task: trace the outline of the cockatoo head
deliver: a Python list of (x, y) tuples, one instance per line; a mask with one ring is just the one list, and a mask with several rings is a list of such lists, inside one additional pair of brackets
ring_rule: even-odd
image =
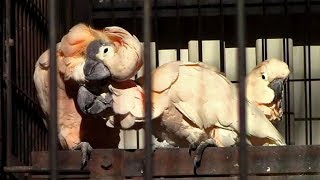
[(94, 40), (87, 45), (86, 54), (87, 58), (86, 62), (84, 66), (84, 71), (87, 80), (99, 80), (110, 76), (111, 79), (115, 81), (124, 81), (129, 79), (134, 76), (141, 67), (143, 63), (142, 58), (142, 50), (141, 45), (138, 39), (130, 34), (125, 30), (123, 28), (114, 26), (115, 27), (108, 27), (103, 30), (103, 32), (106, 38), (103, 37), (99, 39)]
[(129, 79), (136, 74), (143, 64), (142, 51), (142, 45), (136, 36), (132, 35), (123, 28), (116, 26), (107, 27), (100, 30), (95, 29), (83, 24), (78, 24), (71, 28), (69, 32), (62, 38), (59, 50), (66, 68), (63, 72), (65, 80), (72, 79), (82, 83), (84, 80), (84, 75), (83, 70), (86, 71), (87, 75), (92, 74), (91, 77), (86, 77), (92, 80), (98, 80), (106, 76), (105, 71), (102, 71), (102, 64), (97, 63), (98, 67), (93, 67), (89, 65), (84, 67), (84, 63), (87, 63), (88, 56), (92, 60), (98, 60), (103, 63), (103, 64), (110, 74), (110, 79), (117, 81), (124, 81)]
[(284, 85), (289, 75), (290, 71), (287, 64), (283, 61), (276, 59), (269, 59), (262, 62), (255, 67), (247, 76), (247, 90), (250, 95), (248, 98), (249, 100), (253, 100), (259, 103), (270, 103), (273, 101), (281, 98), (283, 93)]

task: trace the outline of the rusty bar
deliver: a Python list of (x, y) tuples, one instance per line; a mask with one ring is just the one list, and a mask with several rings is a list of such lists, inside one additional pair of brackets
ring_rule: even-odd
[(5, 80), (7, 89), (6, 90), (6, 100), (7, 98), (6, 109), (7, 116), (6, 125), (6, 137), (7, 135), (6, 142), (6, 157), (7, 157), (6, 161), (6, 165), (10, 165), (10, 158), (12, 147), (12, 86), (11, 81), (12, 83), (11, 74), (11, 51), (10, 53), (11, 47), (10, 49), (12, 39), (11, 38), (11, 5), (12, 1), (8, 0), (5, 1), (6, 5), (5, 24), (6, 30), (5, 28), (6, 34), (6, 40), (5, 44), (6, 50), (6, 76)]
[[(302, 146), (290, 146), (281, 147), (277, 146), (272, 147), (258, 146), (248, 147), (248, 175), (269, 175), (320, 174), (320, 145)], [(144, 157), (144, 150), (137, 150), (133, 152), (117, 149), (94, 149), (87, 167), (90, 172), (90, 178), (96, 179), (98, 178), (102, 179), (107, 176), (138, 177), (143, 177)], [(194, 176), (193, 165), (193, 157), (188, 155), (188, 148), (177, 148), (173, 149), (157, 149), (154, 153), (154, 160), (153, 173), (154, 177), (169, 176), (173, 177), (182, 176)], [(203, 155), (201, 165), (197, 170), (198, 176), (215, 176), (238, 175), (239, 171), (238, 156), (238, 147), (226, 147), (222, 148), (208, 147)], [(57, 160), (59, 169), (74, 169), (79, 168), (78, 160), (81, 158), (81, 153), (77, 151), (59, 151), (59, 155)], [(32, 152), (32, 166), (35, 168), (48, 168), (49, 152), (45, 151)], [(112, 167), (108, 170), (101, 168), (101, 165), (107, 165), (112, 163)]]
[[(302, 175), (291, 175), (277, 176), (273, 175), (269, 176), (248, 176), (248, 180), (283, 180), (292, 179), (296, 180), (315, 179), (320, 179), (320, 175), (306, 175), (300, 174)], [(213, 178), (213, 177), (186, 177), (188, 178), (182, 177), (178, 177), (176, 178), (168, 178), (171, 180), (192, 180), (196, 178), (196, 179), (205, 180), (212, 180)], [(237, 180), (240, 178), (237, 176), (223, 176), (221, 177), (214, 177), (214, 179), (215, 180)], [(160, 178), (153, 178), (156, 180), (164, 179), (162, 177)]]
[[(102, 179), (107, 176), (116, 176), (120, 177), (122, 173), (123, 169), (123, 151), (118, 149), (94, 149), (91, 155), (90, 161), (84, 170), (90, 170), (90, 178), (95, 179)], [(59, 169), (79, 169), (79, 159), (81, 159), (81, 152), (77, 151), (58, 151), (59, 155), (57, 161)], [(47, 151), (34, 151), (31, 153), (32, 159), (32, 167), (37, 168), (48, 168), (49, 152)], [(112, 165), (109, 169), (102, 167), (106, 167), (111, 164)], [(59, 178), (60, 176), (62, 174), (59, 174)]]
[(144, 34), (144, 61), (145, 89), (144, 87), (146, 101), (145, 104), (146, 109), (145, 110), (145, 122), (146, 120), (145, 127), (145, 162), (144, 171), (145, 179), (152, 179), (153, 169), (153, 161), (152, 152), (153, 154), (152, 145), (152, 126), (151, 121), (152, 116), (151, 89), (152, 85), (151, 78), (151, 71), (150, 52), (151, 30), (151, 20), (150, 20), (152, 8), (151, 1), (149, 0), (144, 0), (144, 20), (143, 24)]
[[(275, 146), (271, 147), (263, 146), (251, 146), (247, 148), (248, 152), (248, 159), (247, 164), (248, 170), (248, 174), (253, 175), (277, 175), (310, 174), (320, 174), (320, 145), (302, 146), (289, 146)], [(237, 147), (225, 147), (221, 148), (213, 147), (208, 147), (203, 155), (201, 165), (197, 170), (197, 174), (200, 176), (212, 176), (235, 175), (239, 175), (239, 165), (238, 160), (239, 156)], [(154, 152), (154, 171), (153, 175), (158, 177), (163, 176), (193, 176), (193, 157), (189, 156), (188, 152), (188, 148), (178, 148), (174, 149), (159, 149)], [(138, 150), (134, 152), (124, 152), (123, 172), (123, 176), (127, 177), (142, 176), (143, 160), (144, 155), (142, 150)]]
[[(46, 173), (50, 172), (50, 169), (46, 168), (37, 167), (27, 166), (5, 166), (4, 168), (4, 172), (9, 173)], [(63, 168), (65, 169), (61, 169), (57, 170), (60, 172), (69, 173), (89, 173), (89, 171), (87, 170), (81, 170), (78, 168), (68, 168), (70, 169)]]
[(58, 179), (57, 164), (57, 109), (57, 73), (56, 50), (56, 39), (57, 35), (56, 28), (56, 0), (50, 0), (48, 6), (49, 4), (49, 37), (50, 59), (50, 92), (49, 90), (50, 98), (50, 115), (49, 117), (50, 121), (49, 130), (50, 154), (50, 159), (51, 179)]
[(239, 106), (240, 118), (239, 116), (240, 122), (240, 138), (239, 157), (240, 179), (243, 179), (241, 180), (247, 179), (248, 168), (247, 165), (248, 160), (247, 156), (246, 137), (246, 102), (245, 104), (246, 98), (245, 80), (246, 74), (246, 63), (245, 40), (245, 5), (245, 1), (243, 0), (238, 0), (237, 3), (237, 27), (238, 49), (238, 57), (239, 61), (238, 66), (239, 88)]

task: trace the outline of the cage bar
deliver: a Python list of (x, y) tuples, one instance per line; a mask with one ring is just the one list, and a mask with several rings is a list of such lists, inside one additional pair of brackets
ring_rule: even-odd
[(6, 11), (5, 28), (6, 32), (5, 34), (6, 40), (5, 44), (6, 50), (6, 70), (5, 74), (6, 90), (6, 164), (9, 165), (11, 164), (11, 160), (10, 156), (12, 152), (12, 85), (12, 81), (11, 76), (12, 78), (11, 65), (11, 51), (10, 47), (12, 44), (10, 43), (13, 43), (11, 37), (11, 3), (13, 3), (9, 0), (6, 0)]
[(50, 123), (49, 128), (50, 154), (50, 167), (51, 179), (58, 179), (57, 164), (57, 160), (56, 162), (57, 156), (57, 78), (56, 45), (56, 40), (57, 36), (56, 27), (56, 1), (54, 0), (50, 0), (48, 6), (49, 4), (49, 37), (50, 59), (50, 75), (49, 73), (50, 79), (49, 86), (50, 86), (49, 90), (50, 98), (49, 103), (50, 101), (50, 118), (49, 116)]
[(152, 137), (151, 133), (152, 133), (152, 113), (151, 90), (152, 85), (151, 78), (151, 64), (150, 60), (151, 58), (150, 53), (151, 31), (151, 20), (152, 8), (152, 4), (150, 0), (144, 0), (144, 19), (143, 23), (144, 37), (144, 68), (145, 80), (144, 84), (145, 84), (144, 90), (145, 94), (145, 129), (145, 167), (144, 165), (145, 173), (145, 179), (152, 179), (153, 173), (153, 158), (152, 141)]
[(245, 80), (246, 74), (246, 62), (245, 39), (245, 5), (244, 7), (245, 1), (243, 0), (238, 0), (237, 5), (237, 27), (238, 49), (238, 54), (239, 60), (238, 67), (239, 89), (239, 109), (240, 115), (239, 113), (240, 125), (240, 138), (239, 157), (240, 179), (246, 180), (247, 178), (248, 169), (247, 165), (248, 157), (247, 159), (246, 130), (246, 102), (245, 104), (246, 98)]

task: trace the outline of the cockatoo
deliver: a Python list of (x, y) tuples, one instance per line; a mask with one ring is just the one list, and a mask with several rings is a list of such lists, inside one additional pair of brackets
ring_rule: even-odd
[[(76, 104), (79, 86), (87, 82), (85, 71), (90, 80), (97, 80), (105, 78), (107, 76), (116, 81), (122, 81), (131, 78), (139, 69), (143, 63), (141, 52), (142, 50), (141, 44), (137, 38), (122, 28), (114, 26), (105, 28), (101, 30), (97, 30), (83, 24), (78, 24), (71, 28), (69, 32), (62, 38), (61, 42), (57, 44), (57, 50), (58, 86), (57, 90), (58, 96), (58, 136), (61, 144), (64, 149), (71, 149), (75, 150), (80, 149), (82, 153), (82, 157), (81, 168), (83, 168), (86, 164), (92, 149), (91, 145), (95, 148), (109, 148), (117, 145), (119, 137), (119, 131), (116, 129), (107, 128), (102, 120), (97, 120), (81, 112)], [(50, 68), (49, 63), (49, 50), (46, 50), (39, 58), (35, 66), (34, 77), (34, 81), (40, 105), (45, 114), (47, 120), (49, 115), (49, 72)], [(100, 64), (92, 66), (85, 66), (86, 58), (86, 52), (88, 44), (97, 39), (101, 40), (107, 43), (100, 52), (100, 57), (103, 57), (103, 66)], [(108, 136), (108, 141), (105, 140)]]
[[(108, 68), (104, 65), (103, 61), (105, 57), (104, 54), (110, 51), (105, 49), (108, 47), (107, 43), (102, 40), (94, 40), (89, 44), (87, 48), (86, 61), (84, 65), (84, 72), (86, 80), (86, 83), (79, 89), (77, 101), (80, 108), (83, 112), (90, 115), (94, 115), (106, 120), (109, 127), (113, 127), (116, 126), (123, 129), (127, 129), (133, 126), (138, 119), (143, 117), (143, 101), (144, 96), (143, 89), (134, 82), (133, 80), (129, 79), (121, 81), (113, 79), (110, 75)], [(114, 116), (113, 120), (110, 116)]]
[[(196, 150), (194, 164), (195, 168), (198, 167), (203, 151), (208, 145), (212, 145), (220, 147), (231, 146), (237, 144), (239, 140), (239, 114), (238, 109), (239, 103), (237, 89), (230, 81), (215, 68), (201, 63), (182, 63), (178, 61), (168, 63), (161, 66), (154, 71), (152, 75), (153, 84), (152, 91), (152, 101), (154, 129), (154, 134), (160, 141), (164, 140), (173, 146), (188, 147), (192, 150)], [(281, 135), (264, 114), (254, 103), (246, 100), (247, 114), (247, 140), (248, 144), (257, 145), (285, 145), (285, 141)]]
[(288, 66), (285, 62), (277, 59), (272, 58), (261, 62), (247, 75), (246, 80), (246, 96), (249, 101), (257, 105), (259, 109), (261, 109), (270, 121), (274, 122), (275, 121), (279, 121), (283, 115), (283, 111), (281, 106), (283, 97), (283, 93), (284, 85), (290, 73)]

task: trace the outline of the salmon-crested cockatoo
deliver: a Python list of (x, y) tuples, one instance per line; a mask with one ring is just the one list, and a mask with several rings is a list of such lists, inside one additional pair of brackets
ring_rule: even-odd
[[(123, 81), (116, 80), (111, 77), (108, 69), (104, 65), (103, 61), (105, 58), (104, 53), (111, 51), (105, 49), (109, 46), (104, 40), (93, 40), (88, 46), (86, 60), (84, 67), (84, 71), (86, 82), (79, 90), (78, 97), (78, 104), (80, 108), (84, 113), (97, 116), (100, 118), (107, 120), (107, 125), (114, 128), (115, 126), (122, 129), (126, 129), (130, 128), (141, 118), (143, 118), (143, 101), (144, 96), (143, 89), (130, 79), (122, 80)], [(110, 118), (111, 114), (115, 118)]]
[[(103, 121), (95, 119), (81, 112), (76, 104), (79, 87), (84, 84), (89, 80), (93, 81), (103, 79), (107, 77), (115, 81), (123, 81), (128, 79), (135, 75), (143, 63), (142, 54), (142, 47), (138, 39), (123, 28), (115, 26), (109, 27), (99, 30), (90, 27), (84, 24), (78, 24), (73, 27), (68, 32), (57, 45), (57, 52), (58, 86), (57, 90), (58, 96), (58, 136), (61, 144), (64, 149), (82, 150), (82, 159), (81, 168), (83, 168), (86, 164), (92, 149), (91, 145), (95, 148), (108, 148), (113, 147), (119, 137), (118, 131), (105, 126)], [(50, 68), (49, 63), (49, 50), (46, 50), (39, 58), (35, 66), (34, 76), (34, 80), (38, 98), (42, 109), (47, 117), (49, 116), (49, 72)], [(98, 55), (102, 62), (87, 62), (87, 48), (90, 42), (98, 40), (104, 43), (99, 49)]]
[(248, 100), (258, 106), (258, 108), (262, 110), (268, 119), (273, 122), (281, 120), (283, 114), (282, 105), (281, 107), (283, 96), (283, 92), (285, 83), (290, 73), (288, 65), (283, 61), (273, 58), (260, 62), (246, 77), (246, 96)]
[[(165, 64), (157, 68), (152, 75), (153, 84), (152, 91), (152, 106), (153, 110), (154, 134), (160, 141), (164, 140), (173, 146), (185, 147), (189, 146), (190, 150), (196, 150), (194, 164), (195, 168), (198, 167), (203, 151), (208, 145), (212, 145), (220, 147), (231, 146), (237, 144), (239, 140), (239, 101), (236, 87), (223, 75), (216, 69), (203, 63), (183, 63), (178, 61)], [(285, 145), (285, 141), (281, 135), (264, 114), (256, 105), (246, 100), (247, 118), (246, 117), (247, 126), (247, 143), (252, 145), (251, 140), (257, 138), (261, 140), (263, 145)]]

